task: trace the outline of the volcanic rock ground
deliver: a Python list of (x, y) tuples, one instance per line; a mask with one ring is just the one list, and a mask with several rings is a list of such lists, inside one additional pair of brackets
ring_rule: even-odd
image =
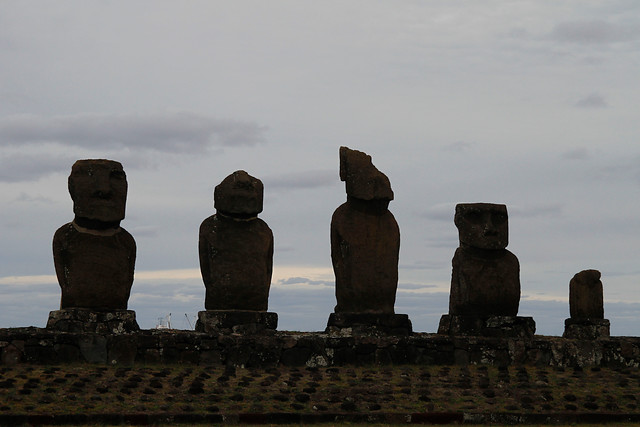
[(383, 421), (395, 418), (399, 422), (427, 422), (440, 415), (442, 421), (502, 420), (526, 421), (526, 415), (535, 414), (542, 421), (586, 419), (591, 420), (640, 420), (640, 370), (636, 368), (571, 368), (516, 366), (502, 368), (491, 366), (393, 366), (247, 369), (234, 367), (179, 365), (155, 365), (124, 367), (96, 365), (62, 365), (56, 366), (18, 365), (0, 367), (0, 424), (18, 423), (29, 415), (35, 422), (55, 423), (65, 419), (73, 423), (79, 420), (101, 420), (123, 422), (123, 418), (109, 418), (108, 415), (130, 416), (129, 420), (143, 424), (151, 419), (172, 421), (182, 420), (234, 422), (284, 422), (346, 420)]

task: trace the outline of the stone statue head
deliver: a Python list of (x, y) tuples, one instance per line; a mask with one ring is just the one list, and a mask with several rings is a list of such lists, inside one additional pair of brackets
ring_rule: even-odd
[(216, 210), (224, 215), (236, 217), (248, 217), (255, 216), (263, 210), (263, 197), (264, 187), (261, 181), (242, 170), (238, 170), (226, 177), (214, 190), (214, 206)]
[(508, 218), (506, 205), (501, 204), (475, 203), (469, 204), (457, 204), (454, 219), (455, 224), (459, 231), (459, 236), (460, 244), (464, 244), (472, 247), (483, 249), (494, 250), (505, 249), (508, 244)]
[(340, 180), (346, 182), (346, 191), (347, 195), (361, 200), (393, 200), (394, 196), (388, 177), (377, 169), (372, 163), (371, 157), (365, 153), (342, 146), (339, 151), (340, 157)]
[(116, 161), (100, 159), (77, 160), (72, 167), (71, 173), (68, 179), (68, 189), (74, 204), (74, 211), (76, 218), (80, 218), (108, 223), (120, 222), (125, 216), (125, 209), (128, 186), (125, 173), (121, 164)]

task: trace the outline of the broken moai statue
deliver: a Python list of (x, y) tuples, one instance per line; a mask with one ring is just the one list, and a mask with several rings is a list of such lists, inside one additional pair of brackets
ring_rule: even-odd
[(337, 304), (328, 321), (327, 332), (354, 333), (377, 332), (408, 335), (411, 331), (411, 323), (406, 314), (394, 314), (394, 308), (398, 278), (398, 265), (400, 238), (399, 228), (393, 215), (387, 208), (394, 195), (388, 178), (373, 165), (369, 155), (346, 147), (340, 147), (340, 179), (346, 183), (347, 201), (334, 211), (331, 223), (331, 255), (336, 280), (335, 289)]
[(275, 329), (277, 325), (277, 314), (267, 312), (269, 291), (272, 273), (273, 249), (273, 233), (265, 222), (256, 216), (263, 210), (263, 183), (240, 169), (224, 179), (214, 190), (214, 203), (216, 214), (204, 220), (200, 226), (199, 237), (199, 252), (201, 273), (206, 288), (205, 311), (199, 312), (199, 319), (196, 326), (197, 330), (207, 332), (257, 332), (267, 329)]
[(535, 324), (530, 317), (517, 317), (520, 295), (519, 263), (517, 257), (506, 249), (508, 242), (508, 218), (506, 206), (501, 204), (474, 203), (456, 205), (454, 221), (459, 233), (460, 247), (456, 250), (452, 263), (452, 274), (449, 309), (449, 314), (442, 316), (438, 332), (442, 334), (461, 335), (514, 336), (531, 337), (535, 331)]
[(53, 254), (56, 273), (62, 294), (60, 310), (50, 312), (47, 328), (71, 332), (125, 332), (139, 329), (135, 319), (135, 312), (127, 309), (128, 301), (133, 282), (136, 253), (136, 245), (133, 237), (119, 224), (125, 215), (126, 196), (128, 187), (125, 173), (120, 163), (112, 160), (90, 159), (75, 161), (68, 179), (68, 188), (74, 204), (75, 220), (58, 228), (53, 239)]
[(601, 280), (601, 273), (597, 270), (585, 270), (578, 273), (571, 279), (570, 284), (569, 302), (570, 308), (570, 318), (565, 320), (565, 329), (563, 337), (576, 339), (591, 340), (599, 338), (606, 338), (610, 336), (610, 321), (604, 318), (603, 287)]

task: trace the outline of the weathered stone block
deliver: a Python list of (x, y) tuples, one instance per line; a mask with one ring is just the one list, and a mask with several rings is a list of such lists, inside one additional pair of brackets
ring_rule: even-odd
[(109, 364), (130, 365), (134, 363), (137, 355), (138, 347), (138, 341), (136, 336), (128, 335), (116, 335), (108, 337), (108, 349), (107, 360)]
[(526, 339), (532, 338), (535, 332), (535, 322), (532, 317), (509, 316), (495, 316), (485, 317), (454, 315), (442, 315), (437, 333), (454, 336), (480, 336), (502, 338), (509, 338), (514, 337)]
[(136, 321), (135, 312), (130, 310), (95, 311), (85, 309), (69, 308), (50, 312), (46, 328), (64, 332), (72, 332), (76, 333), (89, 332), (108, 334), (120, 334), (138, 331), (140, 329)]
[(584, 340), (593, 340), (601, 338), (610, 338), (610, 321), (607, 319), (579, 319), (569, 318), (565, 320), (565, 330), (562, 337), (566, 338)]
[(90, 363), (106, 363), (108, 351), (107, 348), (107, 340), (105, 336), (99, 335), (87, 334), (80, 337), (79, 342), (79, 348), (83, 359)]
[(364, 313), (340, 312), (330, 314), (325, 332), (332, 335), (345, 336), (363, 336), (370, 335), (374, 336), (383, 335), (395, 335), (406, 336), (412, 334), (412, 325), (407, 314), (380, 313)]
[(280, 363), (285, 366), (304, 366), (309, 359), (312, 353), (312, 349), (307, 347), (295, 347), (283, 351), (281, 356)]
[(228, 333), (251, 334), (262, 333), (277, 328), (278, 317), (277, 313), (262, 311), (221, 310), (208, 310), (198, 312), (198, 319), (196, 323), (196, 331), (208, 333)]

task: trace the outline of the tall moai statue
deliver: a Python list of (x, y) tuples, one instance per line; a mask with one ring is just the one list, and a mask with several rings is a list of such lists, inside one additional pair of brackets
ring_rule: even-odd
[(227, 177), (214, 189), (214, 206), (217, 212), (202, 222), (199, 233), (199, 253), (201, 273), (206, 290), (205, 311), (200, 311), (196, 330), (207, 332), (223, 332), (228, 331), (249, 333), (277, 328), (277, 314), (267, 312), (269, 291), (271, 282), (274, 244), (272, 231), (264, 221), (258, 218), (258, 214), (263, 211), (263, 182), (240, 169)]
[(586, 340), (592, 340), (600, 338), (606, 338), (610, 336), (610, 321), (604, 317), (603, 286), (601, 280), (601, 273), (597, 270), (584, 270), (574, 275), (570, 282), (569, 289), (570, 318), (565, 320), (565, 330), (562, 337)]
[(55, 232), (53, 240), (53, 254), (56, 273), (62, 292), (60, 310), (50, 312), (47, 328), (73, 332), (93, 331), (100, 332), (125, 332), (139, 329), (135, 319), (135, 312), (127, 310), (128, 302), (133, 282), (136, 253), (135, 239), (119, 224), (124, 219), (128, 185), (122, 165), (116, 161), (100, 159), (77, 160), (73, 165), (68, 181), (68, 188), (73, 202), (74, 220), (62, 226)]
[(389, 179), (372, 164), (371, 157), (365, 153), (340, 146), (340, 179), (346, 183), (347, 201), (334, 211), (331, 223), (331, 256), (336, 280), (335, 289), (337, 304), (328, 321), (327, 332), (338, 332), (350, 328), (354, 332), (363, 331), (402, 334), (411, 334), (411, 323), (405, 314), (395, 314), (394, 309), (398, 279), (398, 267), (400, 236), (398, 225), (388, 206), (394, 196)]
[(533, 319), (526, 317), (517, 317), (520, 295), (519, 263), (517, 257), (506, 248), (508, 244), (508, 216), (506, 206), (501, 204), (474, 203), (470, 204), (457, 204), (453, 221), (458, 229), (460, 245), (454, 255), (452, 262), (452, 275), (449, 308), (449, 314), (442, 316), (438, 332), (443, 334), (464, 335), (514, 336), (530, 337), (536, 331)]

